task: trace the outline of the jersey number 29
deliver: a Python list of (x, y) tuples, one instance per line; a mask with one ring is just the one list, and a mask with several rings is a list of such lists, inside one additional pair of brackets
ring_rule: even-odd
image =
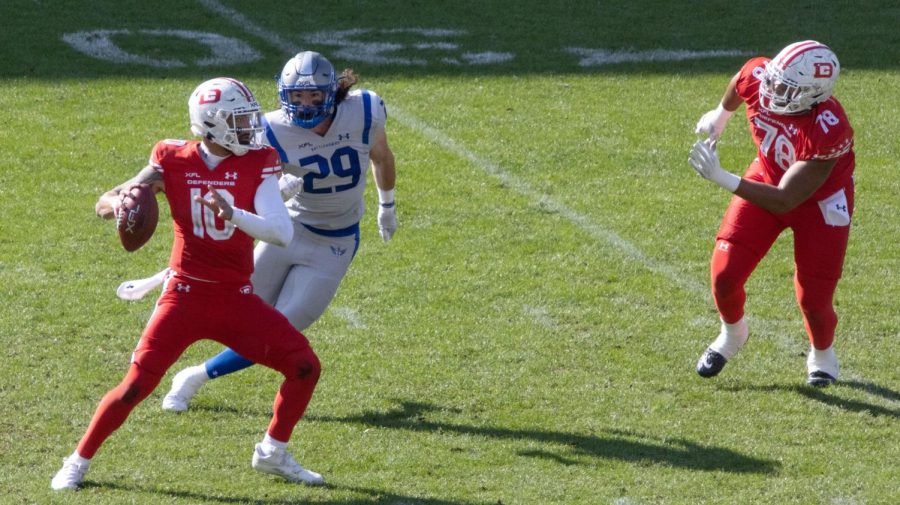
[[(350, 146), (344, 146), (334, 151), (329, 159), (319, 155), (312, 155), (299, 160), (298, 165), (302, 167), (315, 165), (318, 170), (314, 169), (303, 176), (304, 182), (303, 191), (307, 193), (320, 194), (347, 191), (358, 185), (362, 169), (358, 152)], [(316, 185), (317, 180), (326, 178), (331, 174), (340, 178), (350, 178), (346, 183), (329, 186)]]

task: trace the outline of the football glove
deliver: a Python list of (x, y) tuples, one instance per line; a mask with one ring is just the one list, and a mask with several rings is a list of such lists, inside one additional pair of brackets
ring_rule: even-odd
[(700, 176), (717, 184), (732, 193), (737, 190), (741, 180), (742, 179), (738, 176), (722, 169), (715, 147), (715, 142), (708, 140), (697, 140), (692, 147), (689, 157), (689, 163)]
[(380, 203), (377, 218), (379, 231), (381, 236), (385, 242), (389, 241), (396, 231), (398, 226), (396, 214), (396, 209), (395, 202)]
[(279, 187), (283, 201), (286, 201), (302, 191), (304, 180), (300, 178), (287, 173), (282, 173), (282, 176), (279, 180)]
[(706, 113), (699, 120), (695, 128), (695, 133), (700, 134), (707, 134), (710, 140), (715, 140), (719, 139), (726, 125), (734, 111), (727, 111), (720, 102), (717, 108)]

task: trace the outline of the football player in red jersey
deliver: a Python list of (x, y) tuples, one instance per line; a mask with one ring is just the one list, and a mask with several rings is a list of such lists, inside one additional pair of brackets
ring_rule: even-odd
[(285, 446), (310, 400), (320, 374), (320, 362), (305, 337), (280, 313), (253, 293), (250, 278), (253, 268), (253, 239), (281, 245), (289, 244), (294, 231), (277, 185), (281, 167), (276, 150), (256, 144), (256, 134), (261, 130), (260, 107), (247, 86), (231, 78), (217, 78), (205, 82), (196, 88), (188, 101), (192, 132), (201, 137), (200, 141), (162, 140), (154, 146), (148, 165), (133, 178), (101, 196), (95, 209), (100, 217), (112, 218), (124, 192), (135, 183), (143, 183), (166, 195), (174, 223), (174, 236), (169, 272), (163, 292), (133, 354), (129, 370), (122, 382), (104, 396), (75, 452), (66, 459), (51, 483), (53, 490), (78, 489), (98, 447), (125, 421), (132, 409), (152, 392), (168, 369), (191, 343), (210, 338), (229, 346), (250, 359), (281, 372), (285, 377), (274, 401), (273, 417), (262, 442), (256, 445), (252, 458), (252, 468), (296, 482), (323, 484), (322, 476), (297, 465)]
[[(735, 194), (719, 228), (711, 262), (712, 293), (722, 322), (720, 334), (699, 359), (696, 372), (704, 377), (716, 376), (748, 339), (748, 329), (744, 318), (745, 282), (783, 230), (790, 228), (794, 235), (795, 291), (811, 346), (807, 361), (807, 384), (824, 387), (837, 381), (838, 362), (832, 345), (837, 321), (832, 299), (841, 274), (848, 241), (854, 201), (853, 173), (854, 169), (853, 130), (840, 103), (831, 95), (841, 67), (832, 49), (811, 39), (788, 45), (772, 59), (760, 57), (749, 60), (730, 81), (718, 107), (700, 117), (695, 132), (709, 137), (694, 144), (688, 161), (701, 176)], [(746, 104), (746, 115), (758, 152), (742, 178), (722, 169), (715, 146), (730, 116), (742, 103)]]

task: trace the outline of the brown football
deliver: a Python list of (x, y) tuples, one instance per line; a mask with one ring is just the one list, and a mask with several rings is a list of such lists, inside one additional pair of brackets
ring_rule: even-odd
[(116, 226), (118, 235), (123, 248), (129, 252), (135, 251), (147, 243), (153, 234), (158, 223), (159, 208), (153, 188), (145, 184), (139, 184), (131, 187), (125, 196), (123, 203), (116, 211)]

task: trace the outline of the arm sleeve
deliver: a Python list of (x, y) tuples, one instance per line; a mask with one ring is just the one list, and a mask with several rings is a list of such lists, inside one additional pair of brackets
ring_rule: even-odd
[(231, 222), (247, 234), (262, 241), (281, 246), (287, 246), (293, 238), (293, 225), (286, 208), (281, 198), (277, 177), (267, 177), (259, 186), (255, 195), (254, 204), (258, 214), (253, 213), (234, 207)]

